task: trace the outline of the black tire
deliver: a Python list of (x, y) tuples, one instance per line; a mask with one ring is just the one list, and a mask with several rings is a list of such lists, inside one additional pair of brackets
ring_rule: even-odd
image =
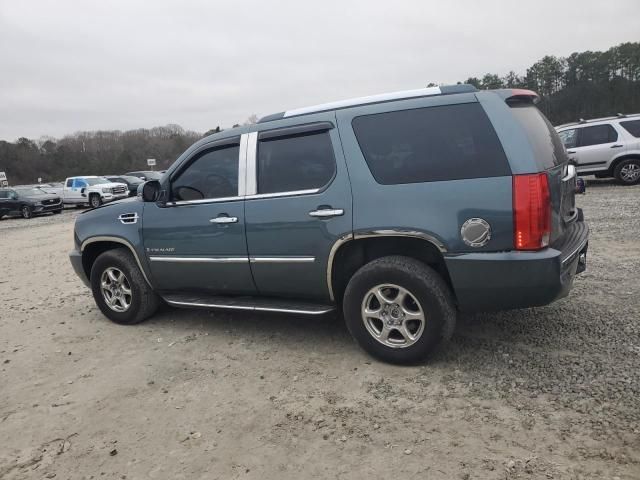
[[(442, 340), (448, 340), (454, 332), (456, 318), (456, 312), (452, 292), (437, 272), (423, 263), (412, 258), (400, 256), (389, 256), (374, 260), (360, 268), (349, 281), (343, 298), (343, 310), (346, 324), (351, 334), (364, 350), (373, 356), (390, 363), (411, 364), (423, 361)], [(369, 291), (376, 285), (393, 284), (408, 290), (417, 301), (424, 312), (424, 329), (418, 339), (412, 345), (399, 348), (393, 348), (382, 343), (371, 334), (365, 325), (361, 309)]]
[(595, 178), (600, 179), (610, 178), (612, 176), (608, 173), (596, 173), (594, 174)]
[(27, 219), (31, 219), (33, 216), (33, 212), (31, 207), (27, 205), (23, 205), (20, 211), (23, 218)]
[[(640, 183), (640, 158), (631, 158), (624, 160), (617, 164), (614, 170), (614, 176), (618, 182), (624, 185), (635, 185)], [(628, 169), (630, 169), (635, 173), (635, 177), (629, 177)]]
[[(124, 248), (117, 248), (100, 254), (92, 266), (90, 278), (93, 296), (96, 303), (104, 315), (115, 323), (129, 325), (140, 323), (154, 314), (160, 304), (160, 299), (148, 284), (130, 252)], [(130, 305), (126, 311), (117, 312), (108, 305), (103, 295), (101, 287), (101, 277), (108, 268), (116, 268), (124, 274), (131, 290)]]
[(96, 208), (102, 205), (102, 199), (100, 195), (95, 193), (91, 193), (89, 197), (89, 204), (92, 208)]

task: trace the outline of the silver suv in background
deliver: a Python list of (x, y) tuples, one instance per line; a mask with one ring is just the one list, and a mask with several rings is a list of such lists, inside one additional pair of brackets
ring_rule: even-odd
[(570, 159), (576, 166), (578, 173), (582, 175), (589, 175), (593, 174), (598, 178), (615, 177), (621, 184), (632, 185), (640, 183), (640, 114), (628, 115), (619, 114), (618, 116), (590, 120), (586, 120), (558, 126), (556, 129), (566, 149)]

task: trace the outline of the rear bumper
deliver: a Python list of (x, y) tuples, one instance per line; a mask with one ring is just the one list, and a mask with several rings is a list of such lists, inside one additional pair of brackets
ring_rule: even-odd
[(585, 270), (588, 245), (588, 225), (583, 221), (577, 221), (561, 244), (535, 252), (514, 251), (489, 253), (474, 253), (445, 256), (445, 260), (458, 302), (459, 309), (463, 311), (493, 311), (546, 305), (567, 295), (572, 287), (574, 276)]
[(72, 250), (69, 254), (70, 261), (75, 272), (87, 287), (91, 288), (89, 280), (84, 270), (82, 259), (82, 253), (77, 250)]

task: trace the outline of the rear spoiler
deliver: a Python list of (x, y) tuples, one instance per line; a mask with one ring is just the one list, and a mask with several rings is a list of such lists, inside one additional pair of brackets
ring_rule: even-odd
[(540, 98), (537, 93), (531, 90), (525, 89), (520, 89), (516, 88), (514, 89), (501, 89), (496, 91), (500, 97), (504, 99), (506, 103), (519, 102), (530, 102), (534, 104), (539, 102)]

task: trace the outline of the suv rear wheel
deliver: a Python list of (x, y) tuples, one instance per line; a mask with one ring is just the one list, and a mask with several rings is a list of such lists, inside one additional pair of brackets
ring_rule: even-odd
[(626, 185), (634, 185), (640, 182), (640, 159), (636, 158), (632, 158), (621, 161), (614, 169), (614, 177), (620, 182)]
[(98, 256), (93, 265), (90, 276), (92, 292), (96, 303), (105, 316), (116, 323), (123, 324), (137, 324), (154, 314), (160, 303), (159, 298), (147, 283), (130, 252), (121, 248), (107, 251)]
[(442, 278), (430, 267), (412, 258), (400, 256), (390, 256), (374, 260), (359, 269), (350, 280), (344, 295), (343, 308), (346, 324), (353, 337), (368, 353), (385, 361), (396, 363), (414, 363), (425, 359), (442, 340), (450, 337), (455, 326), (456, 314), (452, 294)]

